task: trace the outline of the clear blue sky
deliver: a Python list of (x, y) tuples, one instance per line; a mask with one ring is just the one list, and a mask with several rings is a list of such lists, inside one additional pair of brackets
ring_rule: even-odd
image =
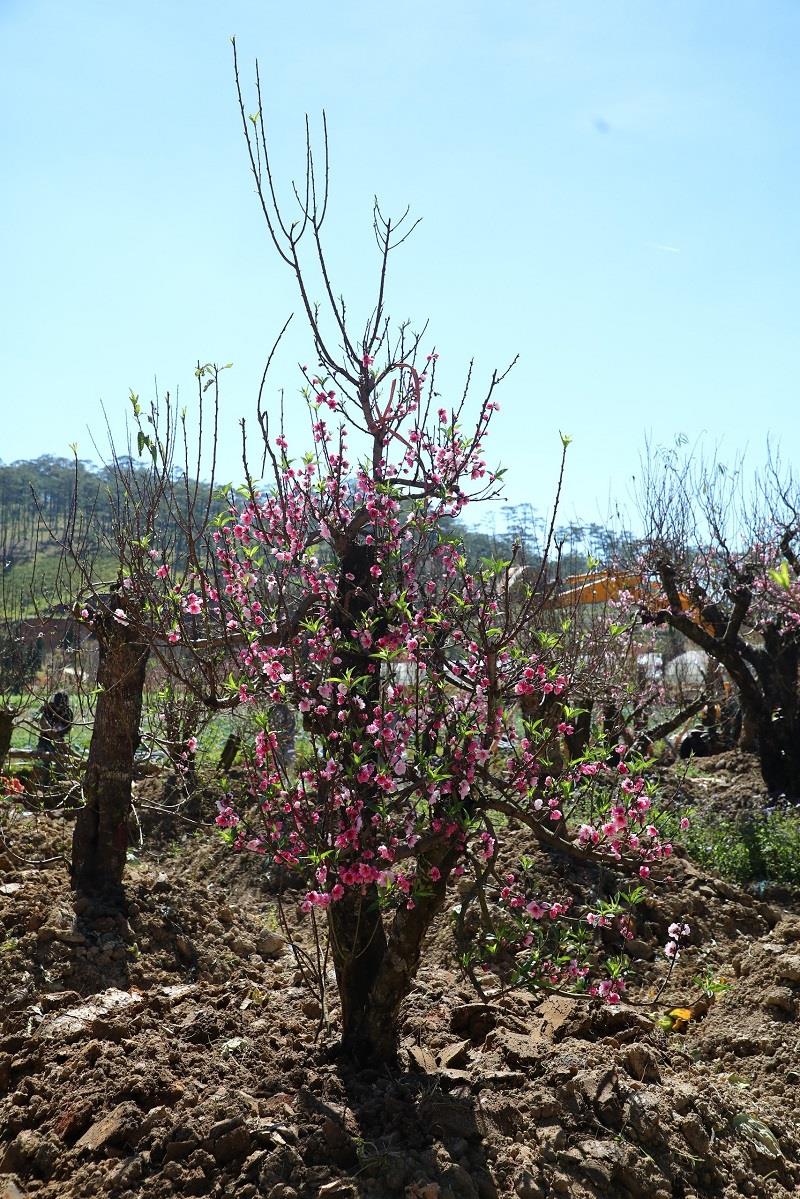
[[(96, 458), (87, 425), (105, 447), (101, 402), (120, 428), (129, 387), (150, 398), (154, 379), (192, 405), (195, 360), (235, 363), (224, 381), (221, 475), (239, 476), (239, 417), (251, 417), (264, 357), (295, 300), (290, 277), (270, 249), (253, 196), (235, 102), (229, 36), (236, 33), (242, 61), (260, 57), (278, 170), (284, 181), (302, 170), (302, 114), (329, 113), (333, 175), (328, 230), (336, 282), (354, 313), (366, 311), (376, 264), (369, 219), (373, 192), (395, 213), (409, 204), (424, 223), (397, 256), (389, 304), (397, 318), (429, 319), (446, 386), (456, 388), (472, 355), (480, 379), (519, 352), (522, 362), (506, 383), (490, 456), (507, 465), (509, 498), (547, 508), (556, 472), (560, 428), (574, 435), (563, 516), (603, 517), (611, 494), (624, 497), (647, 431), (657, 443), (706, 431), (732, 451), (750, 445), (759, 457), (768, 432), (797, 460), (800, 284), (800, 5), (794, 0), (568, 0), (411, 0), (385, 7), (371, 1), (175, 0), (0, 0), (0, 228), (2, 232), (0, 460), (65, 453), (75, 440), (83, 457)], [(292, 362), (310, 357), (303, 345), (288, 347), (271, 380), (292, 402), (298, 382)]]

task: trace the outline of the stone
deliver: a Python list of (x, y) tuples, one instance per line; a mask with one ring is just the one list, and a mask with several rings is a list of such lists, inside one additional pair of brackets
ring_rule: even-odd
[(255, 946), (256, 952), (264, 958), (270, 959), (280, 957), (285, 951), (287, 947), (287, 943), (284, 937), (279, 934), (267, 929), (263, 929), (258, 934), (255, 940)]
[(794, 996), (791, 990), (787, 987), (773, 987), (764, 992), (762, 999), (762, 1006), (769, 1009), (775, 1009), (790, 1014), (794, 1013), (795, 1005)]
[(220, 1121), (213, 1125), (205, 1141), (205, 1147), (211, 1152), (218, 1164), (224, 1164), (240, 1157), (244, 1157), (249, 1153), (251, 1146), (251, 1137), (243, 1121), (239, 1116), (226, 1120)]
[(784, 954), (779, 957), (776, 963), (778, 976), (781, 980), (791, 982), (800, 982), (800, 955), (794, 954)]
[(460, 1068), (466, 1065), (471, 1045), (471, 1040), (463, 1040), (458, 1042), (451, 1044), (442, 1049), (439, 1054), (439, 1065), (445, 1069), (452, 1068)]
[(173, 984), (160, 987), (160, 993), (170, 1005), (176, 1004), (186, 997), (196, 992), (198, 988), (196, 984)]
[(41, 1004), (43, 1012), (47, 1013), (61, 1009), (70, 1005), (81, 1005), (81, 997), (76, 991), (66, 991), (57, 991), (44, 994), (41, 998)]
[(423, 1047), (415, 1044), (405, 1046), (408, 1056), (410, 1069), (415, 1073), (428, 1074), (434, 1074), (437, 1069), (437, 1063), (433, 1054)]
[(334, 1180), (321, 1186), (317, 1193), (319, 1199), (356, 1199), (358, 1193), (353, 1183), (348, 1180), (341, 1179)]
[(87, 1035), (100, 1035), (107, 1030), (107, 1018), (123, 1012), (133, 1012), (141, 1006), (141, 996), (136, 992), (126, 992), (112, 987), (108, 990), (91, 997), (88, 1001), (76, 1007), (46, 1015), (39, 1026), (36, 1035), (45, 1039), (65, 1043), (77, 1040)]
[(166, 1105), (157, 1105), (149, 1110), (142, 1120), (141, 1127), (142, 1134), (149, 1132), (159, 1124), (166, 1121), (169, 1114), (169, 1110)]
[(259, 1147), (271, 1148), (296, 1143), (297, 1137), (297, 1129), (283, 1122), (263, 1119), (257, 1119), (247, 1124), (248, 1131), (255, 1145)]
[(142, 1113), (135, 1103), (127, 1101), (118, 1105), (108, 1114), (95, 1122), (76, 1143), (75, 1150), (95, 1152), (110, 1145), (119, 1145), (127, 1142), (134, 1144), (141, 1131)]

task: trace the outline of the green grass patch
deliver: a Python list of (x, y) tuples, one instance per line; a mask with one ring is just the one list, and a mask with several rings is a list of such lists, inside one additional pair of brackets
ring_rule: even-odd
[[(45, 614), (50, 606), (59, 603), (71, 603), (83, 583), (75, 564), (63, 559), (59, 547), (47, 545), (41, 548), (37, 554), (25, 558), (6, 569), (3, 576), (0, 602), (8, 619), (30, 618)], [(91, 561), (91, 576), (96, 581), (114, 580), (118, 573), (118, 561), (112, 556), (104, 552)]]
[(725, 878), (738, 883), (763, 882), (800, 887), (800, 811), (790, 810), (769, 812), (735, 820), (695, 820), (688, 831), (678, 838), (693, 860)]

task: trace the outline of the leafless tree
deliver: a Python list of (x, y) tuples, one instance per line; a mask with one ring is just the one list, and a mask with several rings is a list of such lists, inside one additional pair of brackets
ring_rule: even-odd
[(645, 536), (633, 550), (636, 564), (647, 577), (658, 579), (662, 598), (641, 608), (645, 620), (677, 630), (724, 668), (737, 689), (745, 726), (751, 732), (766, 785), (773, 792), (800, 795), (800, 714), (797, 667), (800, 661), (800, 561), (797, 544), (800, 533), (800, 494), (796, 481), (776, 455), (764, 473), (749, 472), (741, 459), (729, 468), (715, 456), (679, 448), (648, 454), (638, 495)]

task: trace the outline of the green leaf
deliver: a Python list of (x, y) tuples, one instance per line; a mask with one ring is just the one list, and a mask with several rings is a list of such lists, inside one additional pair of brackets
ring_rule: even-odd
[(785, 590), (789, 590), (792, 584), (792, 577), (790, 571), (789, 564), (786, 560), (782, 560), (780, 567), (776, 570), (769, 570), (769, 575), (772, 581)]

